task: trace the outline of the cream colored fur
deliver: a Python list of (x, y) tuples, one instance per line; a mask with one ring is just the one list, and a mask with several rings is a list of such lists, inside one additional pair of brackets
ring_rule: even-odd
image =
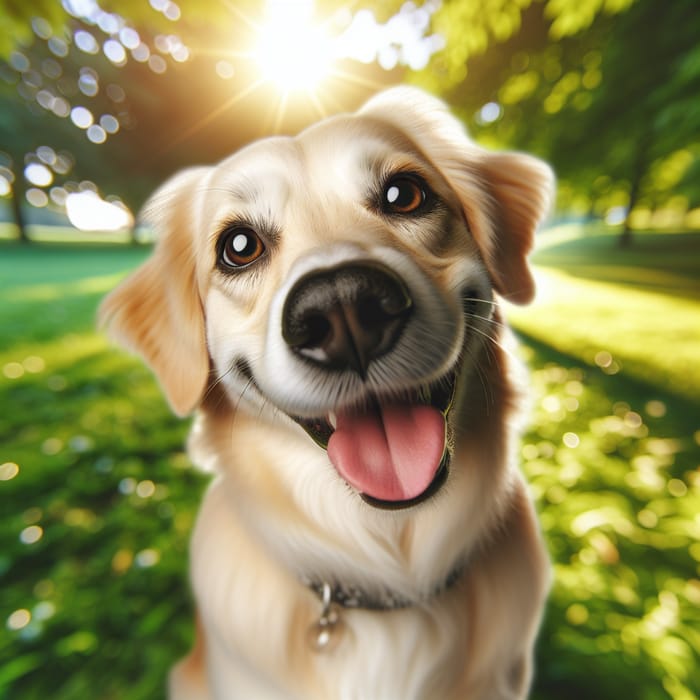
[[(466, 318), (461, 309), (460, 291), (467, 285), (525, 304), (534, 290), (526, 258), (551, 197), (552, 175), (544, 164), (524, 154), (487, 152), (474, 144), (440, 102), (414, 89), (393, 89), (374, 98), (359, 113), (327, 119), (294, 138), (272, 138), (253, 144), (216, 166), (185, 171), (164, 185), (152, 198), (145, 213), (160, 235), (153, 256), (106, 299), (101, 312), (112, 333), (149, 362), (174, 410), (181, 415), (197, 411), (189, 446), (192, 459), (214, 476), (200, 510), (191, 545), (191, 579), (198, 610), (198, 640), (191, 655), (174, 668), (170, 681), (171, 699), (428, 700), (514, 700), (526, 697), (531, 680), (533, 647), (549, 580), (548, 562), (516, 462), (520, 392), (506, 345), (509, 341), (495, 302), (480, 317)], [(369, 391), (411, 387), (418, 379), (434, 381), (459, 361), (463, 366), (447, 428), (452, 456), (447, 482), (438, 493), (419, 505), (395, 511), (374, 509), (337, 475), (326, 454), (288, 415), (320, 415)], [(387, 265), (404, 277), (424, 310), (406, 333), (402, 369), (389, 358), (367, 380), (343, 387), (300, 364), (283, 344), (280, 331), (281, 306), (290, 287), (308, 271), (327, 264), (368, 259)], [(389, 589), (416, 603), (394, 611), (342, 610), (337, 647), (320, 653), (311, 649), (306, 634), (321, 612), (318, 598), (299, 580), (305, 574), (345, 581), (370, 591)], [(439, 213), (414, 222), (384, 218), (368, 202), (373, 186), (385, 173), (409, 169), (421, 173), (443, 205)], [(226, 274), (217, 267), (217, 238), (230, 220), (242, 217), (251, 221), (271, 220), (277, 233), (259, 264), (239, 274)], [(463, 557), (468, 561), (464, 576), (446, 592), (430, 596)], [(254, 385), (233, 368), (239, 358), (248, 362)]]

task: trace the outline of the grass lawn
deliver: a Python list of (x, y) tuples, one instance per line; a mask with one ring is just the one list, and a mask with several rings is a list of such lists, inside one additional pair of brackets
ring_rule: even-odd
[(615, 235), (608, 231), (566, 226), (542, 234), (534, 260), (537, 265), (538, 296), (535, 304), (524, 309), (513, 309), (509, 315), (513, 323), (524, 332), (557, 350), (579, 358), (592, 365), (597, 364), (610, 373), (624, 369), (624, 374), (693, 400), (700, 396), (700, 234), (637, 234), (634, 248), (628, 251), (618, 249)]
[[(523, 340), (523, 353), (532, 370), (533, 416), (521, 453), (555, 565), (556, 578), (540, 640), (534, 700), (586, 699), (691, 700), (700, 697), (700, 409), (698, 374), (700, 307), (695, 288), (700, 267), (700, 251), (693, 237), (644, 238), (632, 252), (617, 251), (608, 235), (578, 237), (576, 230), (562, 229), (546, 235), (537, 260), (544, 290), (533, 308), (508, 310)], [(205, 479), (191, 469), (182, 450), (188, 424), (171, 416), (149, 372), (136, 360), (111, 347), (93, 328), (98, 300), (148, 253), (133, 247), (40, 244), (28, 248), (0, 242), (0, 698), (69, 700), (87, 698), (161, 698), (168, 666), (188, 647), (192, 629), (186, 582), (187, 539)]]

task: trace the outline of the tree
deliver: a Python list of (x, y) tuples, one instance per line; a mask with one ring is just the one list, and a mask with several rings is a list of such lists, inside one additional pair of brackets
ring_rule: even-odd
[[(26, 159), (35, 159), (37, 146), (61, 144), (73, 153), (74, 168), (64, 184), (74, 188), (77, 180), (92, 180), (119, 196), (135, 211), (158, 181), (187, 164), (216, 161), (247, 142), (270, 132), (294, 132), (329, 112), (353, 108), (379, 86), (396, 80), (397, 73), (347, 59), (337, 62), (335, 75), (324, 88), (334, 99), (279, 97), (263, 86), (251, 47), (266, 4), (252, 1), (229, 4), (183, 0), (178, 4), (162, 2), (158, 13), (144, 2), (111, 3), (121, 14), (108, 13), (95, 3), (81, 3), (79, 13), (68, 0), (64, 5), (68, 12), (57, 12), (53, 0), (41, 0), (31, 6), (2, 2), (19, 43), (0, 43), (8, 62), (0, 66), (0, 105), (0, 149), (10, 153), (14, 171), (13, 201), (21, 236), (24, 230), (20, 204), (24, 194), (22, 174)], [(75, 129), (70, 124), (75, 106), (89, 110), (85, 124), (95, 121), (89, 128)], [(321, 7), (328, 17), (343, 3), (327, 0)], [(107, 132), (98, 121), (106, 116), (115, 128)]]
[[(427, 69), (414, 71), (411, 78), (448, 99), (477, 137), (486, 142), (525, 149), (542, 155), (554, 165), (560, 180), (560, 205), (602, 213), (614, 205), (623, 206), (631, 216), (636, 206), (659, 207), (674, 199), (696, 207), (700, 196), (697, 177), (700, 122), (700, 46), (695, 46), (700, 27), (700, 7), (695, 0), (680, 0), (664, 5), (653, 0), (445, 0), (433, 17), (433, 28), (445, 38), (445, 49), (435, 54)], [(120, 131), (97, 148), (81, 139), (70, 146), (78, 152), (74, 175), (97, 178), (136, 209), (156, 182), (185, 163), (214, 161), (249, 140), (274, 132), (293, 132), (326, 113), (351, 109), (376, 89), (403, 77), (401, 64), (390, 72), (346, 58), (338, 75), (313, 99), (280, 98), (261, 86), (259, 72), (251, 60), (251, 45), (267, 4), (253, 1), (228, 3), (181, 0), (176, 7), (181, 18), (174, 22), (142, 1), (130, 0), (112, 4), (127, 27), (136, 30), (157, 66), (135, 59), (131, 48), (125, 66), (117, 67), (102, 55), (82, 52), (75, 47), (75, 30), (91, 33), (98, 44), (120, 35), (100, 27), (94, 17), (58, 14), (53, 0), (38, 0), (32, 7), (0, 0), (34, 70), (47, 58), (59, 62), (65, 76), (89, 67), (99, 78), (100, 91), (92, 97), (78, 95), (96, 114), (112, 114), (120, 120)], [(37, 130), (31, 119), (21, 120), (19, 105), (36, 109), (37, 88), (24, 85), (24, 98), (13, 84), (0, 96), (4, 112), (15, 115), (15, 126), (0, 121), (1, 129), (20, 143), (22, 130)], [(336, 10), (346, 4), (340, 0), (318, 0), (318, 10), (338, 34)], [(65, 57), (45, 56), (48, 34), (69, 39)], [(403, 5), (400, 0), (371, 3), (383, 21), (395, 17)], [(189, 53), (183, 62), (161, 44), (179, 41)], [(115, 84), (124, 98), (119, 104), (110, 103), (104, 88)], [(58, 126), (42, 121), (41, 130), (49, 138)], [(220, 78), (214, 69), (220, 62), (230, 77)], [(629, 242), (629, 215), (621, 241)], [(7, 41), (0, 49), (11, 56)]]
[[(699, 203), (700, 189), (690, 176), (697, 166), (700, 114), (696, 96), (700, 93), (700, 49), (696, 43), (700, 27), (700, 6), (692, 0), (682, 0), (666, 5), (651, 0), (614, 3), (529, 2), (506, 4), (448, 1), (435, 21), (448, 35), (448, 51), (434, 57), (432, 71), (417, 78), (461, 107), (464, 118), (479, 137), (537, 152), (553, 164), (571, 204), (576, 198), (590, 201), (589, 206), (623, 204), (628, 213), (620, 240), (624, 246), (631, 241), (630, 216), (639, 203), (659, 206), (683, 189), (691, 206)], [(680, 152), (684, 167), (672, 184), (656, 176), (669, 158)], [(490, 106), (490, 113), (480, 112), (485, 103)], [(460, 45), (457, 36), (469, 37)]]

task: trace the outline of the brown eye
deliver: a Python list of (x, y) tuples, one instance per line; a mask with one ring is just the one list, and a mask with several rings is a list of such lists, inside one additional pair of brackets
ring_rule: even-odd
[(230, 268), (242, 268), (256, 261), (265, 251), (265, 247), (262, 241), (256, 232), (249, 228), (245, 227), (236, 227), (224, 234), (222, 241), (220, 256), (220, 261), (226, 266)]
[(385, 186), (383, 197), (383, 208), (388, 213), (407, 214), (417, 211), (425, 202), (427, 197), (425, 185), (416, 177), (404, 175), (397, 175), (390, 179)]

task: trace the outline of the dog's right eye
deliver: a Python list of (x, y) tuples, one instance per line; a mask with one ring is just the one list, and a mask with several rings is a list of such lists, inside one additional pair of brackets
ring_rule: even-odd
[(234, 269), (239, 269), (250, 265), (263, 255), (265, 247), (261, 239), (253, 229), (243, 226), (237, 226), (224, 233), (220, 240), (219, 257), (220, 262), (226, 267)]
[(397, 174), (386, 183), (384, 189), (382, 207), (385, 212), (391, 214), (412, 214), (422, 208), (428, 198), (427, 189), (422, 180), (417, 176), (410, 174)]

